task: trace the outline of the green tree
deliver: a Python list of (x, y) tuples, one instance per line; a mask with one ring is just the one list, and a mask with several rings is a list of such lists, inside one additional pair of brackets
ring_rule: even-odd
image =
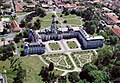
[(20, 69), (17, 70), (17, 75), (14, 79), (13, 83), (23, 83), (23, 81), (26, 76), (26, 70), (20, 68)]
[(38, 19), (34, 22), (34, 26), (38, 31), (40, 29), (41, 25), (41, 21)]
[(45, 10), (40, 7), (38, 7), (37, 9), (36, 7), (35, 13), (36, 15), (42, 17), (46, 16), (46, 14)]
[(53, 71), (54, 69), (54, 64), (51, 62), (49, 65), (49, 69), (48, 67), (49, 71)]
[(1, 41), (3, 41), (3, 45), (5, 46), (5, 38), (2, 38)]
[(110, 44), (114, 45), (118, 43), (119, 42), (119, 38), (116, 36), (111, 36), (109, 37), (110, 41)]
[(111, 59), (113, 56), (113, 52), (110, 47), (106, 46), (105, 47), (98, 49), (98, 57), (100, 57), (96, 60), (98, 60), (98, 65), (101, 65), (105, 66), (109, 64)]
[(21, 20), (20, 24), (21, 22), (20, 27), (25, 27), (26, 23), (25, 19)]
[(71, 83), (75, 83), (79, 81), (80, 79), (79, 77), (79, 73), (77, 72), (71, 72), (68, 74), (68, 78)]
[(89, 63), (87, 63), (83, 66), (82, 70), (79, 75), (82, 80), (85, 79), (90, 82), (94, 81), (93, 80), (93, 79), (88, 73), (91, 71), (98, 70), (97, 66), (93, 64)]
[(110, 69), (110, 73), (113, 79), (118, 78), (116, 77), (120, 77), (120, 66), (113, 66), (111, 70)]
[(104, 71), (102, 71), (98, 70), (100, 71), (96, 70), (92, 70), (94, 71), (91, 71), (88, 73), (90, 77), (91, 76), (93, 78), (93, 82), (91, 83), (105, 83), (109, 82), (109, 80), (108, 82), (109, 78), (108, 74)]

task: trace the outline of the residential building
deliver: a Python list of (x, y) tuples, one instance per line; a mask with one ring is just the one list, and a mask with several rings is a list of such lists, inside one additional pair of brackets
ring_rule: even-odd
[(101, 17), (106, 23), (112, 25), (110, 24), (120, 23), (120, 20), (118, 19), (119, 17), (114, 13), (104, 13), (100, 15), (102, 16)]
[(10, 44), (8, 41), (0, 41), (0, 46), (6, 46)]
[(115, 26), (112, 28), (112, 32), (117, 36), (120, 38), (120, 27), (119, 26)]
[(17, 32), (21, 31), (21, 27), (20, 29), (18, 22), (17, 24), (16, 20), (12, 20), (14, 21), (11, 21), (12, 30), (13, 32)]

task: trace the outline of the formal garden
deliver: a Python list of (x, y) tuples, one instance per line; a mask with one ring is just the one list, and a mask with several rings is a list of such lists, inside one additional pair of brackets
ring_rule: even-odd
[(85, 64), (92, 61), (92, 56), (94, 56), (94, 52), (92, 51), (82, 51), (78, 52), (75, 52), (71, 53), (71, 55), (73, 59), (78, 67), (82, 68), (84, 65)]
[(66, 42), (69, 48), (72, 49), (77, 49), (78, 47), (77, 43), (74, 41), (68, 41)]
[(70, 70), (74, 69), (74, 67), (68, 55), (66, 54), (60, 53), (62, 54), (52, 54), (46, 55), (42, 55), (42, 58), (49, 64), (51, 62), (53, 62), (55, 66), (55, 67), (66, 70)]
[(60, 47), (59, 43), (55, 42), (53, 43), (49, 43), (49, 46), (52, 51), (59, 50), (61, 50), (61, 45)]

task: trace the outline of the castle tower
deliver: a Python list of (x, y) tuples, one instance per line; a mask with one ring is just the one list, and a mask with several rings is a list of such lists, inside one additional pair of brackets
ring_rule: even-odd
[(57, 33), (57, 29), (56, 20), (57, 19), (53, 18), (50, 30), (51, 30), (52, 33)]

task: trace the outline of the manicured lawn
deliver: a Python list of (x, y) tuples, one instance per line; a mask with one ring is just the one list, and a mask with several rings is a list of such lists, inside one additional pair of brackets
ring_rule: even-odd
[(67, 22), (67, 24), (70, 24), (81, 25), (81, 24), (80, 20), (76, 19), (68, 19)]
[(51, 21), (42, 21), (41, 25), (41, 29), (47, 28), (47, 27), (51, 26)]
[(45, 19), (52, 19), (52, 15), (54, 15), (54, 13), (46, 13), (48, 14), (44, 17), (42, 18)]
[(57, 43), (49, 43), (49, 47), (52, 48), (50, 49), (54, 51), (55, 50), (60, 50), (61, 49), (60, 45), (56, 42)]
[(70, 49), (74, 49), (78, 48), (78, 46), (75, 41), (67, 41), (67, 44)]
[[(89, 58), (91, 57), (89, 57), (88, 56), (89, 53), (93, 55), (90, 56), (93, 56), (94, 54), (94, 52), (93, 51), (82, 51), (78, 52), (75, 52), (71, 53), (71, 56), (75, 62), (78, 67), (82, 67), (80, 66), (81, 62), (83, 66), (87, 61), (88, 59)], [(78, 55), (80, 55), (80, 58), (79, 56), (75, 57), (76, 53)], [(91, 59), (91, 60), (92, 60), (93, 59)]]
[(46, 16), (42, 18), (38, 16), (36, 17), (34, 17), (33, 23), (36, 19), (40, 19), (41, 21), (41, 29), (42, 29), (46, 28), (50, 26), (52, 21), (52, 17), (50, 17), (54, 14), (52, 13), (47, 13), (47, 15)]
[(10, 16), (0, 16), (0, 21), (2, 17), (3, 18), (8, 18), (12, 19), (12, 17)]
[(68, 14), (70, 15), (65, 15), (67, 16), (63, 15), (62, 18), (67, 19), (72, 18), (76, 18), (76, 15), (74, 15)]

